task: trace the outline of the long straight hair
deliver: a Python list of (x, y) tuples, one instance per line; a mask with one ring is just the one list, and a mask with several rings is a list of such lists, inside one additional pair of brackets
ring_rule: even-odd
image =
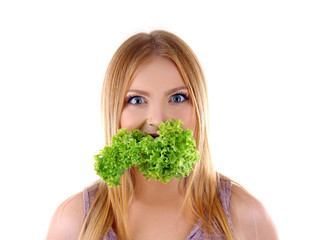
[[(102, 90), (101, 106), (102, 120), (106, 145), (110, 145), (112, 137), (120, 127), (120, 118), (124, 103), (124, 97), (138, 67), (150, 60), (153, 56), (165, 57), (174, 63), (178, 69), (185, 84), (188, 89), (196, 115), (197, 123), (194, 132), (194, 136), (201, 158), (199, 162), (195, 164), (194, 169), (189, 176), (181, 179), (184, 183), (184, 203), (182, 208), (188, 218), (193, 224), (200, 223), (206, 236), (214, 239), (219, 235), (228, 240), (233, 240), (234, 236), (227, 218), (217, 194), (219, 176), (214, 170), (210, 155), (207, 133), (208, 125), (208, 97), (206, 83), (202, 69), (196, 56), (187, 44), (177, 36), (166, 31), (158, 30), (148, 33), (138, 33), (126, 40), (117, 50), (111, 60), (106, 72)], [(127, 169), (121, 179), (121, 185), (117, 187), (109, 187), (102, 180), (98, 181), (98, 192), (85, 219), (79, 239), (94, 240), (103, 239), (112, 226), (118, 238), (124, 240), (130, 239), (128, 220), (128, 207), (134, 193), (134, 176), (133, 169)]]

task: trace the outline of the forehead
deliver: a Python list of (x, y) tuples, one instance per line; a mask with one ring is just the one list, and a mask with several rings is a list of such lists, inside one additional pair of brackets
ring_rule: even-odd
[(184, 82), (180, 73), (178, 69), (174, 63), (170, 60), (166, 58), (162, 57), (154, 57), (147, 62), (140, 66), (135, 72), (129, 88), (131, 89), (136, 88), (158, 88), (161, 90), (167, 88), (171, 88), (185, 86)]

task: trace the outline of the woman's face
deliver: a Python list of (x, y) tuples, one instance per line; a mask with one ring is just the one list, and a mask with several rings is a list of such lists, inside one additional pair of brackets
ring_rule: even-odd
[(168, 59), (160, 57), (156, 57), (147, 63), (139, 67), (136, 71), (132, 82), (126, 94), (124, 106), (121, 115), (121, 128), (132, 129), (136, 128), (151, 134), (157, 132), (159, 124), (172, 118), (175, 120), (180, 120), (184, 123), (182, 126), (184, 130), (188, 128), (194, 131), (196, 120), (195, 112), (188, 91), (178, 70), (174, 64)]

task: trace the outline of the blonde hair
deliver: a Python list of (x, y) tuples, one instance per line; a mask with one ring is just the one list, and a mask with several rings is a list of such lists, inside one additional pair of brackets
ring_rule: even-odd
[[(219, 234), (225, 239), (230, 240), (234, 239), (228, 220), (217, 195), (217, 184), (220, 176), (214, 171), (210, 155), (207, 135), (208, 117), (208, 100), (206, 83), (202, 69), (196, 56), (185, 42), (173, 34), (162, 30), (149, 33), (139, 33), (131, 37), (120, 46), (112, 58), (106, 72), (102, 91), (101, 108), (106, 144), (110, 145), (111, 138), (120, 127), (120, 117), (124, 102), (124, 97), (136, 70), (139, 66), (148, 61), (154, 56), (164, 57), (172, 61), (177, 67), (189, 92), (196, 114), (197, 122), (194, 134), (201, 159), (195, 166), (191, 174), (187, 177), (182, 179), (184, 183), (185, 200), (183, 206), (186, 216), (195, 223), (200, 222), (205, 233), (210, 238), (214, 238)], [(108, 232), (112, 226), (119, 239), (130, 239), (129, 233), (127, 209), (134, 192), (134, 175), (132, 169), (128, 169), (122, 177), (120, 186), (109, 188), (103, 181), (99, 180), (99, 190), (83, 224), (80, 239), (93, 240), (102, 239)]]

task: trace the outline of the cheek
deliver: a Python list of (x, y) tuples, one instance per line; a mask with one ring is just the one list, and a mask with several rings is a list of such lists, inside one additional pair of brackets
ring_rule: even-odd
[(196, 124), (196, 115), (194, 110), (192, 109), (193, 110), (189, 112), (187, 116), (187, 125), (184, 127), (191, 129), (193, 131), (194, 131)]
[(188, 107), (181, 110), (183, 111), (178, 111), (174, 113), (174, 116), (176, 116), (175, 120), (182, 119), (180, 120), (184, 123), (183, 125), (183, 129), (187, 129), (187, 128), (193, 131), (194, 131), (196, 123), (196, 115), (194, 110), (192, 106), (190, 106)]
[(126, 107), (127, 108), (124, 108), (121, 114), (120, 125), (121, 128), (131, 129), (135, 128), (139, 128), (140, 125), (142, 120), (140, 114), (134, 114), (132, 110), (130, 109)]

